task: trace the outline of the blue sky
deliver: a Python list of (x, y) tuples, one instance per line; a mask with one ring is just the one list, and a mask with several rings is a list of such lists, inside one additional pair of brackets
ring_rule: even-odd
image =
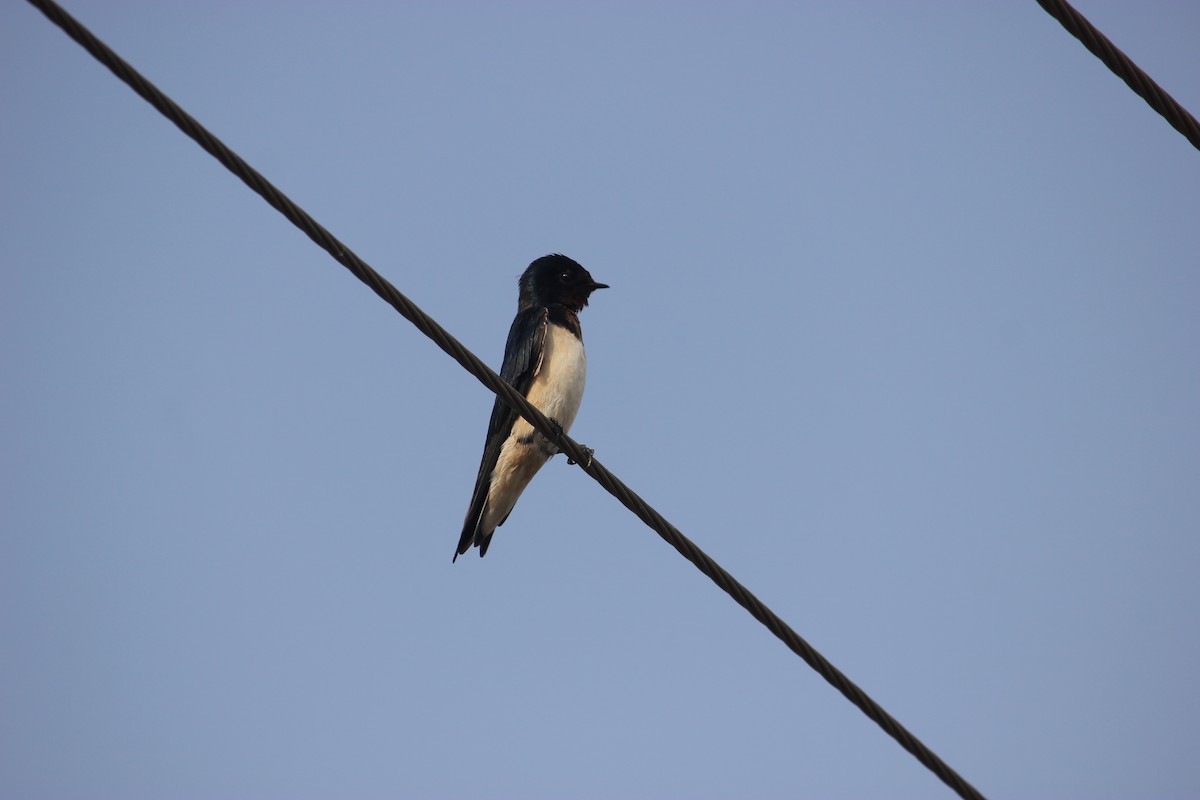
[[(1030, 798), (1194, 797), (1199, 790), (1200, 359), (1200, 155), (1034, 3), (489, 4), (72, 2), (69, 10), (487, 361), (498, 366), (522, 268), (545, 252), (564, 251), (609, 285), (583, 314), (590, 384), (572, 434), (988, 796)], [(475, 476), (492, 395), (27, 4), (0, 9), (1, 163), (0, 392), (0, 795), (16, 798), (951, 797), (937, 780), (580, 471), (557, 458), (535, 480), (484, 558), (450, 559)], [(1078, 8), (1185, 106), (1200, 110), (1200, 6), (1079, 1)]]

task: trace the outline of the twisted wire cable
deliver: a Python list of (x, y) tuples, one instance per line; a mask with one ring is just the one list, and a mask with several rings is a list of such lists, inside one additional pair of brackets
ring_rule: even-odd
[(1106, 65), (1152, 108), (1160, 114), (1196, 148), (1200, 150), (1200, 122), (1131, 60), (1081, 14), (1065, 0), (1037, 0), (1038, 4)]
[(310, 216), (52, 0), (28, 0), (99, 61), (338, 261), (548, 438), (601, 485), (773, 633), (781, 641), (961, 797), (970, 800), (984, 800), (982, 795), (831, 663), (746, 588), (571, 438), (558, 432), (545, 416), (462, 344)]

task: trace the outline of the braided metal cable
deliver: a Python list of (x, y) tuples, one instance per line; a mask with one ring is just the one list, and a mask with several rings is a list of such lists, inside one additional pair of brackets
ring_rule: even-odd
[(1200, 149), (1200, 122), (1154, 81), (1081, 14), (1065, 0), (1037, 0), (1040, 6), (1056, 19), (1092, 53), (1097, 57), (1198, 149)]
[(962, 798), (984, 800), (978, 791), (826, 659), (752, 593), (572, 439), (558, 432), (544, 415), (457, 340), (267, 180), (52, 0), (28, 0), (118, 77), (238, 177), (389, 304), (550, 440), (556, 440), (563, 452), (766, 627), (787, 646)]

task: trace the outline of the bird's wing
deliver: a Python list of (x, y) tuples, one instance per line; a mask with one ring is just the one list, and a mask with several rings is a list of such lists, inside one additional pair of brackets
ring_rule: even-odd
[[(512, 323), (507, 340), (500, 376), (524, 396), (528, 391), (541, 364), (548, 324), (549, 311), (544, 307), (534, 307), (519, 312)], [(476, 531), (485, 507), (492, 473), (499, 457), (501, 449), (519, 415), (506, 403), (497, 396), (491, 415), (483, 454), (473, 493), (456, 553), (463, 554), (474, 543)]]

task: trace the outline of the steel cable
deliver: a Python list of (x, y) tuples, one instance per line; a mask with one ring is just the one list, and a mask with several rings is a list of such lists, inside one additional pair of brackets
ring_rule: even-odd
[(1153, 80), (1073, 7), (1064, 0), (1037, 0), (1040, 6), (1045, 10), (1097, 57), (1198, 149), (1200, 149), (1200, 122)]
[(52, 0), (28, 0), (94, 57), (263, 198), (485, 385), (552, 441), (557, 440), (563, 452), (737, 602), (896, 741), (963, 798), (984, 799), (978, 791), (826, 659), (738, 581), (572, 439), (558, 433), (545, 416), (457, 340), (267, 180)]

